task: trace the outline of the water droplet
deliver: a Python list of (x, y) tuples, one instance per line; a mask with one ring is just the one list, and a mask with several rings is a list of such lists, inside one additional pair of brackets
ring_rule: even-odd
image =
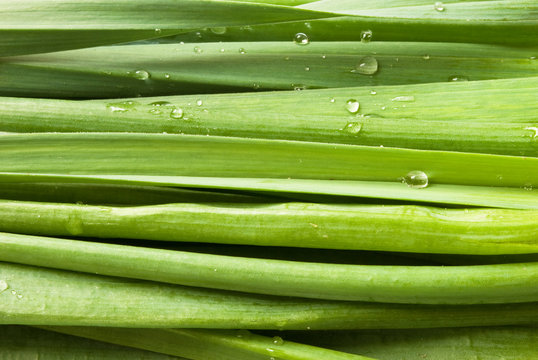
[(529, 184), (524, 184), (523, 189), (528, 191), (532, 191), (533, 189), (533, 185), (528, 183)]
[(360, 37), (361, 42), (366, 43), (370, 42), (373, 34), (371, 30), (365, 30), (361, 32)]
[(144, 70), (136, 70), (133, 74), (132, 76), (137, 79), (140, 80), (148, 80), (150, 77), (151, 76), (150, 73)]
[(305, 85), (297, 84), (292, 84), (293, 90), (298, 91), (302, 91), (306, 89), (306, 86)]
[(400, 102), (413, 102), (415, 101), (415, 97), (411, 95), (412, 96), (399, 96), (392, 99), (391, 100), (391, 101)]
[(268, 353), (273, 353), (275, 350), (271, 348), (266, 348), (266, 351), (270, 352)]
[(441, 2), (435, 2), (434, 5), (434, 9), (439, 12), (441, 12), (445, 11), (445, 7), (443, 3)]
[(374, 90), (371, 90), (370, 93), (371, 95), (375, 95), (378, 93)]
[(212, 27), (214, 28), (210, 28), (210, 31), (215, 34), (218, 35), (222, 35), (226, 33), (227, 29), (226, 27)]
[(243, 55), (244, 54), (246, 53), (245, 49), (243, 48), (239, 48), (238, 52)]
[(364, 75), (371, 75), (375, 74), (378, 70), (378, 63), (376, 59), (374, 57), (370, 56), (366, 56), (366, 57), (361, 58), (358, 64), (354, 70), (352, 70), (352, 72), (357, 73)]
[(257, 89), (256, 90), (260, 88), (260, 85), (256, 83), (253, 84), (253, 89)]
[(335, 103), (335, 98), (331, 98), (330, 101), (331, 103)]
[(459, 75), (453, 75), (448, 78), (448, 81), (455, 82), (460, 82), (469, 81), (469, 78), (465, 76)]
[(162, 30), (159, 28), (156, 28), (154, 31), (156, 32), (154, 33), (158, 35), (161, 34)]
[(326, 55), (322, 55), (322, 59), (326, 59)]
[(305, 22), (304, 24), (306, 28), (311, 29), (312, 27), (310, 22)]
[(429, 60), (430, 59), (430, 55), (427, 55), (427, 54), (423, 56), (424, 61), (425, 60)]
[(0, 280), (0, 293), (1, 293), (6, 290), (7, 290), (9, 286), (5, 280)]
[(183, 118), (184, 114), (183, 110), (180, 108), (175, 107), (170, 113), (170, 117), (174, 119), (179, 119)]
[(17, 294), (17, 299), (20, 299), (18, 300), (22, 299), (23, 295), (19, 294)]
[(193, 50), (195, 52), (193, 53), (200, 54), (204, 51), (198, 46), (195, 46)]
[(122, 113), (131, 110), (133, 110), (138, 103), (137, 103), (133, 101), (123, 101), (125, 102), (111, 103), (107, 104), (107, 109), (112, 112), (117, 112)]
[(11, 290), (11, 294), (14, 295), (18, 294), (17, 293), (15, 290)]
[(307, 330), (311, 330), (311, 327), (309, 326), (306, 327)]
[(353, 135), (358, 135), (360, 132), (362, 128), (362, 124), (361, 124), (357, 122), (351, 122), (347, 124), (346, 125), (342, 130), (344, 130), (343, 131)]
[(354, 114), (358, 112), (360, 107), (360, 103), (358, 101), (354, 99), (351, 99), (346, 102), (346, 108), (350, 113)]
[(197, 38), (201, 39), (202, 37), (202, 33), (200, 32), (196, 32), (195, 34)]
[(276, 336), (272, 338), (272, 340), (273, 344), (278, 345), (282, 345), (284, 344), (284, 340), (280, 337), (278, 336)]
[(224, 53), (225, 51), (224, 47), (223, 49), (222, 47), (220, 50), (221, 53)]
[(308, 67), (305, 67), (305, 71), (310, 71), (310, 67), (306, 66)]
[(199, 100), (196, 101), (196, 105), (198, 106), (202, 106), (203, 105), (203, 101), (199, 99)]
[(426, 188), (429, 184), (429, 180), (427, 174), (422, 171), (416, 170), (408, 173), (402, 180), (405, 184), (412, 188), (418, 188), (416, 189)]
[(174, 105), (166, 101), (157, 101), (159, 102), (154, 102), (149, 104), (152, 108), (148, 112), (154, 115), (159, 115), (163, 113), (163, 111), (166, 111), (165, 107), (174, 107)]
[(236, 336), (238, 338), (246, 338), (250, 336), (252, 334), (247, 330), (242, 329), (237, 331)]
[(532, 138), (537, 138), (538, 136), (538, 127), (526, 127), (525, 130), (533, 131), (534, 133), (533, 135), (532, 133)]
[(305, 46), (303, 45), (307, 45), (311, 42), (310, 41), (308, 37), (305, 33), (297, 33), (296, 35), (295, 33), (294, 40), (295, 44)]

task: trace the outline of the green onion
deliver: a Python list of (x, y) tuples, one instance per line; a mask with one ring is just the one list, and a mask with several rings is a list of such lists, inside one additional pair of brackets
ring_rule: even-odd
[(53, 268), (185, 285), (272, 295), (291, 296), (321, 299), (420, 304), (471, 304), (527, 302), (538, 301), (538, 290), (534, 285), (538, 280), (538, 262), (534, 263), (450, 267), (414, 266), (339, 265), (223, 256), (86, 242), (0, 233), (0, 244), (4, 250), (0, 255), (0, 260)]
[[(455, 81), (497, 79), (534, 76), (538, 69), (538, 62), (530, 60), (536, 51), (502, 46), (443, 43), (376, 42), (369, 43), (353, 42), (315, 42), (306, 46), (298, 46), (291, 41), (284, 42), (259, 42), (112, 46), (36, 55), (5, 58), (1, 64), (2, 81), (0, 94), (7, 96), (73, 98), (104, 98), (207, 93), (256, 90), (322, 88), (390, 85)], [(378, 97), (369, 96), (371, 102), (383, 96), (381, 90)]]
[(329, 205), (302, 203), (243, 203), (175, 204), (128, 207), (112, 207), (45, 203), (0, 201), (0, 230), (7, 232), (55, 236), (73, 236), (215, 243), (272, 246), (285, 246), (339, 249), (461, 254), (519, 254), (538, 252), (536, 240), (536, 227), (538, 223), (538, 211), (485, 209), (465, 210), (446, 210), (435, 208), (412, 206), (356, 205)]
[(386, 328), (414, 328), (534, 324), (538, 322), (538, 303), (468, 305), (428, 305), (386, 304), (315, 300), (246, 294), (188, 287), (84, 274), (43, 268), (0, 263), (0, 278), (5, 289), (0, 296), (4, 305), (0, 312), (0, 324), (79, 326), (190, 328), (311, 330)]
[[(537, 77), (531, 78), (455, 83), (443, 83), (399, 86), (351, 88), (289, 92), (166, 97), (126, 100), (70, 101), (35, 99), (0, 98), (0, 130), (10, 132), (90, 132), (94, 131), (158, 133), (162, 132), (325, 142), (378, 146), (533, 156), (538, 154), (535, 115), (535, 98), (538, 82)], [(347, 108), (350, 101), (358, 107), (356, 114), (352, 114)], [(476, 104), (488, 104), (487, 112)], [(441, 105), (447, 111), (438, 111)]]
[(61, 0), (50, 1), (33, 0), (21, 0), (13, 2), (2, 2), (2, 18), (0, 22), (0, 55), (5, 56), (39, 53), (111, 44), (176, 34), (197, 28), (255, 24), (309, 19), (335, 16), (330, 14), (282, 6), (232, 1), (202, 0), (119, 0), (112, 3), (105, 0), (77, 1)]
[(485, 360), (492, 360), (502, 358), (508, 360), (531, 359), (538, 357), (538, 350), (535, 346), (538, 340), (538, 329), (530, 327), (486, 327), (482, 328), (458, 328), (415, 330), (380, 330), (333, 332), (288, 332), (280, 335), (293, 340), (312, 344), (351, 353), (364, 354), (382, 359), (393, 359), (397, 353), (397, 358), (402, 360), (429, 359), (470, 359), (477, 358)]
[[(536, 3), (531, 0), (509, 0), (505, 1), (442, 1), (444, 11), (436, 10), (435, 1), (427, 2), (423, 1), (399, 2), (400, 7), (391, 7), (391, 3), (369, 1), (367, 6), (364, 6), (365, 1), (349, 2), (348, 13), (354, 15), (320, 19), (306, 22), (301, 21), (253, 26), (248, 28), (230, 27), (224, 34), (215, 34), (209, 31), (197, 31), (201, 35), (187, 34), (173, 37), (173, 42), (186, 41), (205, 42), (228, 41), (285, 41), (297, 33), (306, 33), (311, 41), (356, 41), (361, 39), (361, 32), (367, 30), (372, 32), (371, 41), (409, 41), (499, 44), (536, 48), (537, 44), (535, 33), (538, 26), (536, 18)], [(333, 7), (342, 0), (334, 0), (321, 3), (320, 9), (334, 9), (337, 14), (346, 8)], [(315, 2), (304, 6), (314, 8)], [(406, 6), (416, 4), (421, 6)]]
[(210, 177), (259, 177), (334, 180), (352, 180), (400, 182), (413, 171), (423, 172), (418, 177), (412, 176), (401, 188), (408, 187), (423, 188), (430, 184), (470, 185), (475, 186), (530, 187), (538, 185), (538, 158), (452, 152), (432, 151), (347, 145), (221, 137), (182, 135), (84, 133), (50, 133), (46, 134), (14, 134), (0, 136), (0, 161), (5, 172), (77, 175), (156, 175)]
[(0, 173), (0, 182), (11, 182), (16, 181), (24, 183), (47, 182), (115, 184), (165, 186), (172, 186), (205, 189), (224, 189), (236, 191), (251, 191), (305, 201), (319, 201), (319, 195), (334, 196), (333, 201), (342, 202), (341, 197), (363, 197), (377, 199), (402, 200), (443, 204), (478, 206), (513, 209), (538, 209), (537, 191), (531, 187), (517, 188), (452, 185), (437, 184), (419, 190), (408, 186), (403, 188), (401, 183), (362, 181), (310, 180), (296, 179), (200, 177), (170, 176), (104, 175), (64, 175), (24, 173)]
[(74, 327), (51, 327), (47, 326), (46, 329), (66, 334), (81, 336), (86, 338), (178, 356), (184, 356), (190, 359), (199, 360), (256, 360), (261, 359), (298, 360), (320, 359), (335, 360), (367, 360), (371, 358), (286, 341), (279, 337), (271, 338), (253, 334), (245, 330), (236, 331), (179, 329), (136, 329), (114, 328)]
[(40, 329), (24, 326), (5, 325), (0, 327), (0, 358), (14, 360), (26, 360), (30, 358), (49, 359), (76, 360), (85, 359), (116, 360), (120, 359), (141, 360), (186, 360), (179, 358), (133, 348), (108, 344), (79, 337), (65, 335)]

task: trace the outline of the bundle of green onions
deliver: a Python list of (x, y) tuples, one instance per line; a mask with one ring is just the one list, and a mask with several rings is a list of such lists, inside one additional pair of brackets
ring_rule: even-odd
[(241, 0), (0, 0), (0, 359), (189, 359), (194, 360), (537, 359), (538, 349), (538, 3), (528, 0), (382, 0)]

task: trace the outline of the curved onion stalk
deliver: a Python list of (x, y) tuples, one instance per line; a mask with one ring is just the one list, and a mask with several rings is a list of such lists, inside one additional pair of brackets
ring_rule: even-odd
[(290, 7), (234, 1), (196, 0), (120, 0), (112, 2), (104, 0), (78, 1), (60, 0), (20, 0), (16, 1), (2, 0), (0, 4), (2, 15), (0, 22), (0, 55), (7, 56), (47, 52), (111, 44), (175, 34), (197, 28), (255, 24), (327, 17), (334, 15)]
[(271, 338), (253, 334), (245, 330), (234, 331), (226, 330), (178, 329), (137, 329), (115, 328), (77, 327), (61, 327), (47, 326), (42, 328), (53, 331), (126, 346), (172, 355), (185, 357), (196, 360), (260, 360), (264, 359), (297, 360), (322, 359), (327, 360), (373, 360), (366, 357), (283, 340), (279, 337)]
[(56, 236), (72, 236), (194, 242), (239, 244), (248, 245), (305, 247), (337, 249), (490, 255), (497, 254), (521, 254), (538, 252), (538, 243), (535, 232), (538, 215), (536, 210), (503, 210), (497, 209), (445, 210), (434, 208), (411, 206), (343, 205), (329, 205), (302, 203), (267, 204), (173, 204), (149, 206), (120, 207), (5, 201), (0, 201), (0, 231), (28, 234)]
[(8, 96), (59, 98), (111, 98), (145, 96), (193, 94), (254, 90), (279, 90), (389, 85), (440, 82), (452, 80), (483, 80), (534, 76), (538, 70), (538, 62), (529, 59), (535, 54), (535, 49), (518, 49), (502, 46), (446, 43), (362, 42), (319, 42), (300, 47), (292, 42), (256, 42), (252, 43), (215, 43), (114, 46), (5, 58), (0, 64), (1, 83), (0, 94)]
[(463, 328), (392, 330), (376, 330), (336, 332), (287, 332), (279, 335), (284, 336), (288, 339), (330, 348), (351, 353), (365, 354), (382, 359), (392, 359), (396, 353), (400, 360), (432, 359), (470, 359), (495, 360), (501, 358), (508, 360), (533, 359), (538, 357), (538, 350), (535, 345), (538, 341), (538, 329), (530, 327), (479, 327), (477, 328)]
[(213, 255), (60, 239), (0, 233), (0, 242), (2, 249), (0, 260), (38, 266), (184, 285), (271, 295), (304, 297), (318, 299), (421, 304), (479, 304), (512, 303), (538, 301), (538, 263), (443, 267), (439, 266), (399, 266), (347, 265), (274, 260)]
[(59, 333), (25, 326), (16, 326), (4, 325), (0, 327), (0, 358), (14, 360), (36, 359), (89, 360), (116, 360), (120, 359), (143, 360), (187, 360), (185, 359), (123, 346), (114, 345), (73, 336), (64, 335)]
[[(183, 96), (123, 100), (75, 101), (10, 98), (0, 98), (0, 131), (17, 132), (89, 132), (93, 131), (158, 133), (162, 132), (339, 143), (363, 145), (490, 153), (510, 155), (538, 156), (537, 122), (533, 120), (536, 112), (535, 94), (538, 89), (538, 77), (503, 80), (399, 86), (353, 88), (288, 92)], [(350, 113), (348, 106), (357, 106), (357, 114)], [(358, 103), (346, 104), (354, 99)]]
[(427, 3), (420, 1), (421, 6), (406, 6), (410, 3), (399, 2), (399, 7), (382, 8), (384, 2), (368, 2), (373, 5), (363, 6), (364, 1), (351, 2), (351, 6), (339, 5), (340, 0), (318, 2), (324, 5), (317, 7), (316, 2), (302, 6), (306, 8), (327, 9), (340, 13), (346, 12), (355, 16), (344, 16), (308, 21), (300, 21), (244, 27), (229, 27), (226, 32), (216, 34), (209, 31), (198, 31), (194, 33), (184, 34), (167, 39), (158, 39), (159, 42), (174, 41), (198, 42), (233, 41), (292, 41), (295, 33), (306, 33), (311, 41), (356, 41), (361, 39), (361, 31), (372, 30), (372, 41), (427, 41), (470, 43), (499, 44), (534, 47), (538, 45), (535, 34), (538, 26), (536, 15), (537, 7), (533, 0), (524, 0), (457, 2), (445, 1), (444, 11), (436, 11), (434, 0)]
[(194, 328), (311, 330), (386, 328), (410, 328), (534, 324), (538, 323), (538, 303), (471, 305), (415, 305), (328, 301), (245, 294), (126, 279), (114, 278), (19, 265), (0, 263), (0, 278), (4, 281), (6, 289), (1, 293), (0, 324), (63, 326), (90, 326), (172, 328)]
[(411, 171), (421, 171), (420, 176), (408, 178), (408, 185), (418, 191), (430, 184), (464, 185), (496, 187), (529, 187), (538, 186), (538, 158), (406, 149), (289, 141), (186, 135), (105, 133), (38, 133), (34, 134), (10, 134), (0, 136), (0, 165), (3, 172), (78, 175), (124, 175), (217, 177), (296, 178), (294, 179), (380, 181), (398, 183), (402, 189), (407, 186), (402, 183)]
[(477, 206), (513, 209), (538, 209), (538, 191), (531, 188), (486, 187), (480, 186), (446, 185), (434, 185), (420, 191), (397, 183), (383, 182), (285, 179), (261, 178), (184, 177), (180, 176), (93, 175), (92, 176), (24, 173), (10, 173), (0, 172), (0, 182), (49, 182), (109, 184), (185, 187), (189, 188), (210, 189), (221, 189), (245, 191), (281, 196), (302, 201), (318, 201), (318, 195), (341, 197), (349, 197), (408, 201), (458, 205)]

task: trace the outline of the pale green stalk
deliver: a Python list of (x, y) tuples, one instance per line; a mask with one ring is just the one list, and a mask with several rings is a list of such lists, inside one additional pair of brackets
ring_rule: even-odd
[[(525, 78), (488, 81), (424, 84), (404, 86), (368, 87), (286, 92), (181, 96), (122, 100), (76, 101), (6, 98), (0, 98), (0, 131), (15, 132), (86, 132), (90, 131), (176, 133), (340, 143), (392, 147), (399, 147), (530, 156), (537, 156), (538, 144), (535, 94), (538, 90), (538, 78)], [(357, 100), (358, 109), (354, 115), (347, 109), (349, 100)]]
[[(0, 136), (0, 158), (1, 168), (4, 172), (76, 175), (124, 175), (218, 177), (292, 178), (300, 179), (381, 181), (399, 183), (412, 171), (422, 171), (427, 175), (430, 184), (440, 184), (497, 187), (532, 187), (538, 185), (538, 158), (437, 151), (432, 151), (290, 141), (250, 139), (243, 138), (181, 135), (106, 133), (47, 133), (43, 134), (9, 134)], [(425, 186), (422, 182), (413, 185)], [(408, 185), (399, 184), (402, 189)]]
[(292, 296), (317, 299), (422, 304), (475, 304), (512, 303), (538, 301), (538, 263), (448, 267), (436, 266), (391, 266), (330, 264), (223, 256), (88, 242), (0, 233), (0, 243), (3, 250), (0, 254), (0, 260), (10, 262), (75, 271), (193, 286), (271, 295)]
[(300, 203), (223, 203), (192, 204), (187, 203), (147, 206), (119, 207), (7, 201), (0, 201), (0, 231), (16, 233), (51, 236), (67, 236), (213, 243), (341, 249), (457, 254), (521, 254), (538, 252), (536, 232), (538, 214), (536, 210), (464, 209), (452, 210), (415, 206), (349, 205), (331, 205)]
[(0, 276), (6, 289), (0, 293), (0, 324), (38, 325), (173, 328), (274, 329), (297, 330), (391, 328), (410, 328), (534, 324), (538, 323), (538, 308), (536, 303), (480, 305), (417, 305), (327, 301), (246, 294), (188, 287), (128, 279), (122, 279), (3, 263), (0, 266)]

